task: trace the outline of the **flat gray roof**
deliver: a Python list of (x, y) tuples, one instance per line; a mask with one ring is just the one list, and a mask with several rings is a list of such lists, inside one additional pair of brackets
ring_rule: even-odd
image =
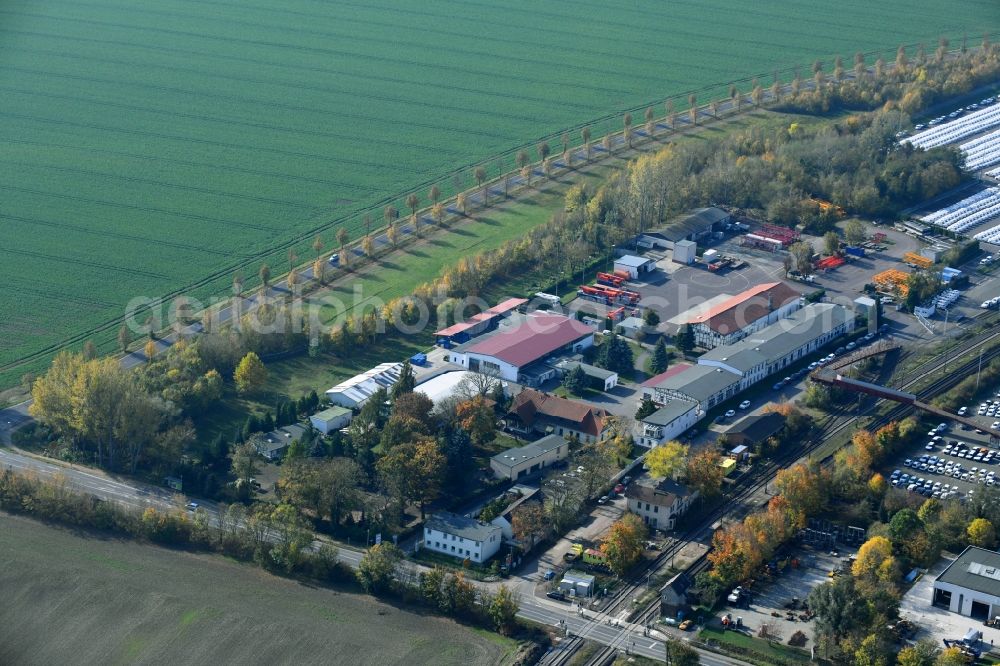
[(751, 348), (734, 348), (734, 345), (725, 345), (716, 348), (702, 355), (699, 360), (709, 360), (721, 362), (743, 373), (749, 372), (755, 367), (768, 360), (759, 352), (755, 349)]
[(578, 361), (566, 360), (561, 360), (554, 366), (560, 369), (571, 370), (577, 366), (581, 367), (586, 375), (599, 379), (603, 381), (617, 375), (615, 372), (584, 363)]
[(937, 577), (936, 582), (944, 582), (971, 590), (981, 592), (996, 597), (1000, 597), (1000, 553), (970, 545)]
[(656, 388), (681, 392), (695, 400), (702, 402), (719, 392), (734, 384), (738, 384), (740, 380), (739, 376), (725, 370), (703, 365), (696, 365), (668, 378), (656, 386)]
[(561, 435), (549, 435), (527, 445), (510, 449), (499, 453), (492, 456), (492, 460), (509, 467), (541, 456), (564, 445), (568, 446), (567, 441)]
[(744, 365), (760, 357), (769, 362), (774, 362), (846, 321), (853, 314), (844, 307), (830, 303), (818, 303), (808, 305), (790, 315), (733, 344), (718, 347), (703, 355), (700, 359), (721, 361), (727, 357)]
[(614, 263), (629, 267), (638, 268), (652, 262), (653, 260), (632, 255), (625, 255), (614, 260)]
[(663, 426), (668, 425), (674, 421), (692, 410), (697, 409), (697, 404), (693, 402), (677, 398), (669, 400), (663, 407), (641, 420), (646, 423)]

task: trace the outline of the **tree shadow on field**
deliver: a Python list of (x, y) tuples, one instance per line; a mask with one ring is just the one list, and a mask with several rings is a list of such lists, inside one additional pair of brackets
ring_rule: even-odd
[(399, 264), (394, 263), (386, 260), (379, 261), (379, 266), (384, 269), (396, 271), (401, 271), (402, 269)]
[(415, 248), (406, 248), (404, 251), (408, 254), (414, 256), (423, 258), (427, 258), (429, 255), (425, 252), (422, 251)]
[(428, 243), (437, 247), (454, 247), (454, 245), (446, 240), (434, 238), (429, 240), (428, 239)]
[(450, 232), (454, 234), (469, 237), (476, 235), (465, 229), (455, 227), (450, 229)]

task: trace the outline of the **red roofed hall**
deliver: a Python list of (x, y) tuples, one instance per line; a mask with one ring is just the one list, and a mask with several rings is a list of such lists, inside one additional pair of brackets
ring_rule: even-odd
[(565, 437), (577, 437), (581, 442), (588, 443), (600, 440), (603, 436), (607, 427), (608, 414), (605, 410), (567, 399), (526, 388), (514, 398), (505, 418), (506, 426), (516, 432), (524, 434), (535, 432), (543, 434), (553, 434)]
[(594, 344), (594, 329), (574, 319), (557, 314), (536, 312), (523, 317), (506, 322), (497, 330), (455, 348), (450, 360), (471, 370), (494, 372), (502, 379), (523, 383), (520, 377), (522, 370), (557, 353), (580, 353)]
[(707, 349), (732, 344), (755, 332), (788, 316), (803, 306), (802, 295), (783, 282), (772, 282), (759, 285), (731, 297), (688, 319), (687, 323), (692, 327), (697, 345)]
[(509, 298), (486, 310), (463, 321), (442, 329), (435, 333), (439, 345), (449, 348), (453, 344), (466, 342), (471, 338), (490, 329), (496, 321), (509, 314), (527, 302), (525, 298)]

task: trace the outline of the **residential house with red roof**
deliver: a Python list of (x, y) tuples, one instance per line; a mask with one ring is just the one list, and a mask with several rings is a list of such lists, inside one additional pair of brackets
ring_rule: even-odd
[(758, 285), (723, 301), (689, 318), (687, 322), (692, 328), (697, 346), (712, 349), (719, 346), (733, 344), (800, 309), (805, 304), (801, 294), (781, 281)]
[(609, 413), (602, 409), (579, 402), (527, 388), (514, 398), (505, 418), (506, 426), (514, 432), (525, 435), (532, 433), (561, 435), (566, 438), (575, 437), (585, 444), (603, 439), (607, 429)]

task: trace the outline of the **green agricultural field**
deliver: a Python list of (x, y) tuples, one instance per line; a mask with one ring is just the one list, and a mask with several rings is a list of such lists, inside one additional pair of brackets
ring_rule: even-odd
[(103, 664), (168, 663), (172, 664), (305, 663), (486, 665), (505, 663), (516, 648), (516, 642), (459, 625), (453, 621), (383, 603), (364, 595), (306, 585), (270, 575), (254, 566), (235, 563), (219, 556), (197, 555), (67, 530), (0, 513), (0, 586), (4, 590), (0, 610), (4, 638), (0, 643), (0, 664), (98, 663)]
[(965, 33), (973, 44), (1000, 23), (993, 0), (782, 1), (709, 0), (569, 3), (546, 0), (471, 3), (466, 0), (387, 0), (371, 3), (288, 0), (282, 3), (175, 0), (10, 0), (0, 10), (0, 274), (6, 286), (0, 300), (0, 386), (40, 367), (54, 348), (92, 336), (108, 351), (127, 301), (136, 296), (164, 296), (185, 292), (203, 299), (223, 292), (237, 268), (252, 276), (262, 260), (281, 270), (289, 247), (307, 260), (312, 234), (345, 225), (357, 237), (363, 212), (393, 202), (402, 210), (400, 197), (439, 182), (446, 193), (469, 185), (468, 166), (485, 160), (492, 175), (512, 166), (512, 151), (548, 136), (556, 148), (561, 130), (592, 123), (595, 138), (620, 126), (620, 112), (676, 95), (681, 109), (690, 90), (702, 101), (724, 94), (730, 81), (761, 74), (765, 86), (774, 70), (789, 80), (792, 68), (841, 54), (850, 67), (855, 50), (894, 53), (897, 44), (924, 41), (931, 51), (942, 32), (957, 45)]

